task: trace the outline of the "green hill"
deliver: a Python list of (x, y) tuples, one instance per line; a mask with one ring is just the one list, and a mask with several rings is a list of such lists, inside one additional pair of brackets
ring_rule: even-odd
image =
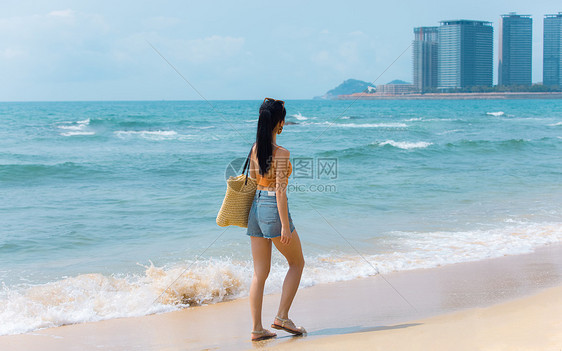
[(395, 80), (394, 80), (386, 84), (408, 84), (408, 85), (412, 83), (407, 82), (402, 80), (397, 79)]
[(315, 97), (315, 99), (332, 99), (337, 98), (338, 95), (347, 95), (360, 92), (367, 91), (368, 87), (370, 87), (371, 83), (355, 79), (348, 79), (344, 81), (344, 82), (333, 89), (329, 90), (325, 95)]

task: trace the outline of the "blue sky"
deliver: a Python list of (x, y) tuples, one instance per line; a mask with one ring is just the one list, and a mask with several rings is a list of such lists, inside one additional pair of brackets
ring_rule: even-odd
[[(497, 77), (497, 41), (499, 16), (512, 11), (533, 16), (533, 82), (542, 81), (542, 36), (543, 14), (562, 11), (561, 1), (485, 1), (481, 0), (461, 1), (309, 1), (163, 1), (144, 4), (138, 1), (54, 1), (12, 1), (1, 6), (0, 22), (0, 101), (85, 100), (189, 100), (201, 98), (148, 46), (148, 40), (208, 99), (262, 99), (266, 96), (288, 99), (305, 99), (322, 94), (348, 78), (372, 81), (409, 46), (413, 38), (413, 27), (437, 25), (440, 20), (465, 18), (494, 22), (495, 49), (494, 70)], [(412, 54), (410, 49), (375, 83), (380, 84), (395, 79), (412, 80)]]

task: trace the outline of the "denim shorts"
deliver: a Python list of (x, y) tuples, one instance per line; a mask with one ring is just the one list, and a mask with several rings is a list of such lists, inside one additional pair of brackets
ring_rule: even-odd
[[(257, 237), (261, 237), (269, 239), (281, 236), (282, 225), (278, 211), (275, 192), (257, 189), (249, 214), (248, 219), (247, 235)], [(295, 228), (288, 208), (287, 207), (291, 234), (295, 229)]]

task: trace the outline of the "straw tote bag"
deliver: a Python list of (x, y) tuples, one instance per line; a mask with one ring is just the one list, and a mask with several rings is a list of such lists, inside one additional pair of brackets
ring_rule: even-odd
[(249, 165), (251, 154), (251, 150), (250, 150), (241, 174), (235, 177), (230, 176), (227, 182), (227, 188), (225, 197), (216, 219), (216, 223), (222, 227), (233, 225), (245, 228), (247, 229), (248, 217), (255, 194), (257, 188), (257, 184), (256, 180), (248, 177)]

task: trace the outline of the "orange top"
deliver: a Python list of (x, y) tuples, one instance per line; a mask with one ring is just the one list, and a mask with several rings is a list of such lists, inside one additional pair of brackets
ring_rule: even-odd
[[(275, 187), (276, 183), (275, 171), (275, 167), (274, 167), (276, 162), (275, 159), (274, 159), (266, 176), (262, 176), (259, 172), (259, 169), (256, 170), (256, 176), (257, 184), (264, 187)], [(289, 169), (287, 177), (291, 176), (292, 170), (292, 165), (289, 159)], [(278, 146), (274, 149), (273, 154), (275, 154), (275, 152), (279, 146)]]

